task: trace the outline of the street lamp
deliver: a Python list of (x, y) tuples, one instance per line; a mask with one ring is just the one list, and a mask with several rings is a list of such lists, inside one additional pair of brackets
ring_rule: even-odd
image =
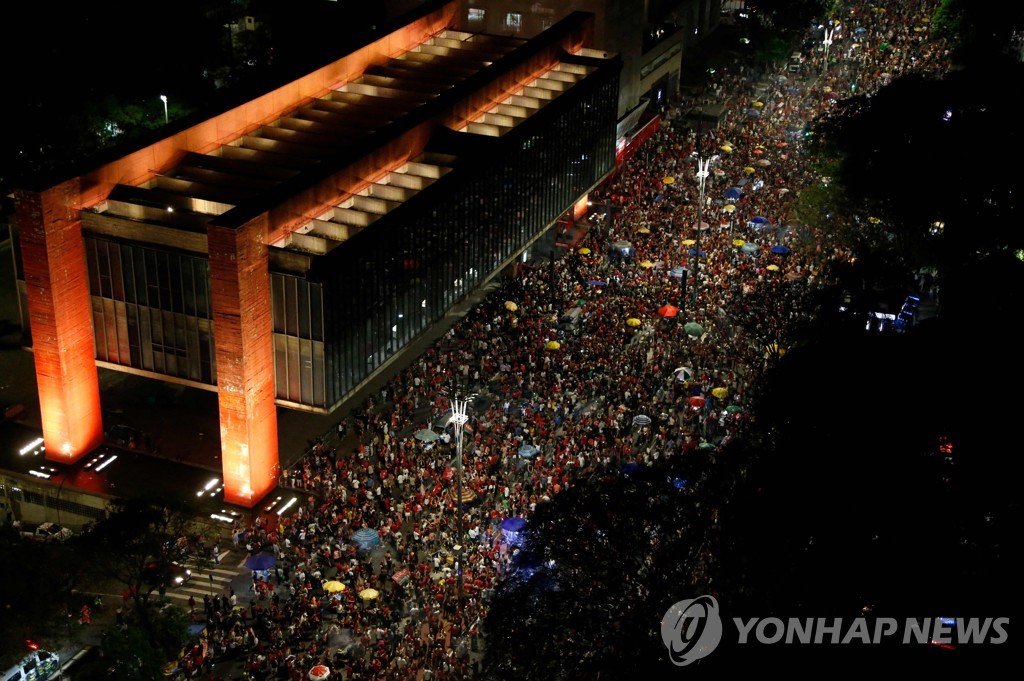
[(826, 76), (828, 64), (828, 54), (829, 48), (832, 43), (832, 39), (834, 32), (834, 28), (830, 27), (826, 28), (825, 27), (823, 45), (824, 43), (824, 61), (822, 74)]
[(695, 253), (692, 271), (693, 271), (692, 300), (696, 301), (699, 272), (700, 248), (700, 235), (702, 224), (703, 211), (705, 200), (705, 181), (709, 174), (709, 167), (711, 159), (702, 159), (699, 155), (697, 158), (698, 170), (695, 176), (698, 182), (699, 188), (699, 196), (697, 210), (697, 223), (695, 229), (694, 249)]
[[(456, 447), (457, 455), (456, 466), (457, 488), (457, 518), (456, 529), (458, 546), (460, 546), (464, 536), (463, 526), (462, 491), (463, 465), (463, 443), (464, 425), (468, 420), (468, 404), (474, 395), (460, 395), (456, 392), (450, 400), (452, 412), (450, 423), (455, 424), (456, 434)], [(461, 564), (461, 557), (457, 556), (456, 565), (458, 601), (461, 605), (463, 594), (463, 570)]]
[(168, 104), (168, 99), (166, 95), (161, 94), (159, 97), (163, 104), (165, 116), (165, 124), (169, 123)]

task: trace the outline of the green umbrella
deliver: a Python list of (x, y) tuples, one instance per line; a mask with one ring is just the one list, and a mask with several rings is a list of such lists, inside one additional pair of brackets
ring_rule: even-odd
[(714, 449), (715, 445), (709, 442), (701, 442), (698, 446), (698, 450), (707, 450)]
[(578, 299), (575, 303), (576, 308), (577, 307), (581, 307), (585, 305), (587, 301), (584, 299)]
[(684, 330), (688, 336), (699, 337), (704, 334), (704, 329), (701, 325), (694, 322), (690, 322), (684, 325)]
[(731, 414), (739, 413), (743, 411), (742, 407), (738, 405), (730, 405), (726, 407), (726, 411)]

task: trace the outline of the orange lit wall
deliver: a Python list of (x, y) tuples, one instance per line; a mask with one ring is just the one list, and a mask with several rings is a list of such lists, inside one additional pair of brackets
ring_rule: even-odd
[(575, 221), (579, 220), (585, 216), (587, 210), (589, 195), (584, 195), (573, 205), (573, 220)]
[(462, 129), (467, 122), (475, 120), (485, 113), (558, 64), (564, 52), (575, 53), (581, 48), (588, 46), (592, 37), (593, 18), (581, 20), (577, 25), (568, 27), (559, 39), (541, 48), (520, 63), (501, 74), (453, 107), (451, 112), (443, 121), (445, 125), (457, 130)]
[(208, 226), (211, 287), (220, 421), (220, 430), (225, 502), (251, 508), (277, 485), (278, 465), (278, 440), (274, 382), (270, 284), (267, 247), (268, 219), (265, 214), (236, 229), (212, 225)]
[(421, 154), (429, 140), (433, 127), (433, 122), (426, 122), (408, 131), (384, 145), (373, 149), (370, 153), (301, 193), (288, 197), (270, 211), (270, 232), (267, 243), (274, 243), (320, 215), (329, 207), (338, 205), (350, 196), (361, 191), (370, 184), (410, 160)]
[(17, 191), (15, 195), (17, 225), (21, 243), (44, 441), (47, 459), (68, 463), (75, 461), (102, 443), (103, 431), (85, 255), (77, 206), (79, 202), (79, 183), (75, 179), (42, 192)]

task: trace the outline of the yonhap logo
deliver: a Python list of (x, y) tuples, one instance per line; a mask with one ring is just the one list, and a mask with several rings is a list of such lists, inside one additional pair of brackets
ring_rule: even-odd
[(718, 604), (715, 598), (707, 594), (696, 598), (680, 601), (672, 605), (666, 613), (661, 622), (661, 633), (663, 641), (668, 649), (671, 661), (678, 666), (685, 666), (708, 655), (715, 650), (722, 638), (723, 626), (718, 610)]
[[(818, 646), (833, 645), (899, 643), (905, 645), (926, 644), (955, 649), (959, 645), (1003, 645), (1009, 638), (1009, 617), (908, 617), (902, 618), (861, 616), (848, 619), (837, 617), (775, 617), (731, 618), (736, 631), (730, 634), (730, 642), (761, 645), (790, 644)], [(708, 656), (719, 646), (723, 637), (725, 625), (720, 615), (718, 601), (710, 595), (703, 595), (696, 598), (675, 602), (661, 620), (661, 635), (673, 665), (684, 666)]]

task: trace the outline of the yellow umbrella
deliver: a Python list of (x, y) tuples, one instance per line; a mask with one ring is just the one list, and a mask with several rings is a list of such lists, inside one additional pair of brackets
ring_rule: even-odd
[(647, 234), (651, 233), (649, 229), (646, 227), (641, 227), (636, 231), (641, 234)]
[(373, 600), (379, 597), (379, 592), (375, 589), (367, 588), (359, 592), (359, 596), (361, 599), (366, 601)]
[(696, 244), (696, 241), (693, 239), (687, 239), (682, 242), (683, 245), (688, 246), (692, 246)]
[(582, 255), (588, 255), (591, 253), (591, 249), (587, 248), (588, 247), (583, 247), (578, 250), (578, 253)]
[(637, 327), (642, 324), (641, 320), (637, 318), (630, 318), (626, 320), (626, 324), (631, 327)]
[(640, 263), (640, 266), (646, 269), (652, 268), (654, 265), (654, 263), (648, 260), (644, 260), (644, 261)]
[(330, 593), (335, 593), (343, 591), (347, 588), (341, 581), (334, 580), (324, 582), (323, 587), (323, 591)]
[(560, 342), (553, 340), (546, 342), (545, 348), (549, 350), (556, 350), (560, 349)]
[(763, 102), (759, 100), (753, 103), (754, 108), (761, 108), (764, 106), (764, 102)]
[(773, 272), (781, 270), (779, 266), (774, 264), (770, 264), (772, 265), (768, 265), (766, 269)]
[(725, 144), (720, 147), (721, 150), (727, 153), (731, 153), (733, 151), (733, 147), (731, 145)]
[(724, 387), (716, 387), (711, 391), (713, 396), (720, 399), (727, 397), (728, 393), (728, 389)]
[(735, 212), (736, 208), (736, 206), (732, 204), (727, 204), (722, 208), (723, 212), (731, 213)]
[(675, 178), (671, 176), (667, 176), (663, 178), (663, 184), (668, 185), (672, 184), (675, 182)]
[(738, 247), (742, 246), (745, 242), (744, 240), (740, 239), (734, 239), (733, 242), (732, 242), (734, 246)]
[(749, 174), (751, 174), (755, 172), (755, 170), (752, 166), (748, 166), (743, 168), (743, 172)]
[(515, 302), (511, 301), (507, 301), (504, 303), (504, 307), (508, 310), (513, 312), (517, 310), (518, 306)]

